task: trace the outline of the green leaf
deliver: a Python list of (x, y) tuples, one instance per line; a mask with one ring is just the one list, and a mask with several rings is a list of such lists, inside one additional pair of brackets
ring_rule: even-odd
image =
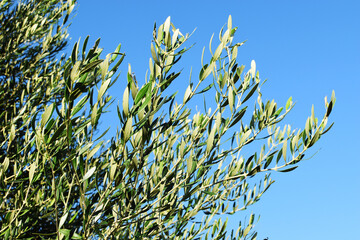
[(285, 161), (286, 161), (286, 157), (287, 147), (287, 139), (286, 139), (283, 144), (282, 150), (282, 154)]
[(113, 181), (114, 179), (115, 174), (117, 169), (117, 164), (114, 163), (110, 165), (110, 181)]
[(32, 181), (34, 175), (35, 169), (38, 167), (35, 165), (38, 165), (34, 162), (33, 162), (30, 167), (29, 172), (29, 182), (33, 182)]
[(228, 95), (228, 99), (229, 103), (230, 111), (233, 112), (233, 110), (235, 102), (234, 103), (235, 97), (232, 87), (229, 87)]
[(229, 124), (229, 128), (230, 128), (240, 121), (244, 115), (246, 111), (247, 107), (247, 106), (245, 107), (244, 108), (239, 111), (241, 112), (236, 113), (234, 117), (234, 119), (230, 125)]
[[(125, 58), (125, 54), (120, 54), (122, 55), (121, 57), (111, 69), (110, 72), (114, 72), (117, 71), (118, 68), (124, 59)], [(113, 55), (117, 55), (119, 54), (115, 54)]]
[(193, 171), (193, 164), (194, 166), (193, 162), (193, 158), (191, 154), (187, 159), (187, 173), (189, 177), (190, 175)]
[(230, 14), (228, 18), (228, 22), (227, 27), (228, 25), (228, 30), (231, 30), (232, 28), (232, 18)]
[(86, 38), (85, 38), (82, 50), (82, 58), (85, 59), (85, 55), (87, 44), (89, 39), (89, 35), (88, 34)]
[(320, 138), (320, 134), (319, 131), (316, 131), (314, 135), (311, 139), (310, 144), (309, 142), (308, 148), (312, 147), (315, 143)]
[[(164, 30), (164, 24), (163, 24), (159, 26), (157, 33), (157, 39), (156, 39), (159, 43), (163, 40)], [(156, 33), (156, 25), (154, 25), (154, 37)]]
[(111, 62), (115, 61), (115, 60), (119, 54), (120, 53), (121, 45), (122, 44), (119, 44), (112, 55), (111, 60)]
[(158, 61), (154, 46), (155, 45), (151, 44), (151, 53), (152, 57), (157, 65), (159, 65), (159, 61)]
[(67, 238), (65, 239), (69, 239), (69, 238), (71, 231), (70, 229), (59, 229), (59, 232), (65, 236)]
[(110, 54), (109, 53), (106, 57), (106, 59), (100, 64), (101, 74), (102, 80), (105, 80), (105, 77), (108, 71), (109, 65)]
[(88, 143), (80, 149), (79, 154), (80, 155), (81, 155), (85, 152), (93, 145), (92, 142), (90, 142)]
[(61, 228), (64, 224), (67, 218), (68, 214), (68, 212), (66, 212), (60, 219), (59, 225), (58, 228)]
[(11, 127), (9, 139), (9, 142), (12, 142), (16, 135), (16, 128), (15, 124), (12, 124)]
[(179, 33), (179, 29), (176, 29), (174, 33), (173, 32), (172, 41), (172, 47), (174, 47), (177, 40), (177, 38), (180, 32)]
[(331, 97), (331, 102), (335, 103), (336, 99), (335, 95), (335, 91), (333, 89)]
[(77, 62), (78, 48), (79, 42), (76, 42), (74, 45), (72, 52), (71, 59), (73, 64), (75, 64), (76, 60)]
[(290, 97), (287, 101), (286, 105), (286, 109), (287, 111), (292, 104), (292, 97)]
[(243, 233), (243, 237), (247, 236), (249, 232), (251, 229), (252, 225), (248, 225), (245, 229)]
[(137, 114), (143, 110), (146, 106), (148, 106), (151, 100), (152, 95), (149, 93), (148, 93), (144, 101), (145, 102), (142, 102), (140, 106), (135, 113), (136, 114)]
[(68, 142), (70, 142), (72, 138), (72, 121), (68, 121), (67, 128), (67, 136)]
[(274, 156), (274, 155), (279, 151), (277, 150), (268, 155), (268, 158), (267, 156), (266, 161), (263, 167), (265, 169), (270, 165), (272, 161)]
[(130, 137), (130, 136), (132, 129), (132, 118), (129, 118), (126, 123), (124, 129), (124, 142), (126, 142)]
[(103, 82), (98, 93), (97, 101), (98, 100), (99, 102), (101, 98), (102, 98), (110, 83), (111, 79), (107, 79), (107, 80)]
[(49, 119), (52, 115), (55, 108), (55, 103), (53, 103), (49, 106), (47, 106), (43, 114), (42, 113), (41, 126), (43, 129), (44, 127), (45, 126)]
[(91, 168), (87, 171), (82, 180), (82, 182), (90, 178), (94, 173), (96, 169), (95, 165), (94, 167)]
[(87, 155), (87, 159), (90, 159), (92, 156), (93, 158), (93, 156), (99, 149), (102, 145), (103, 142), (99, 142)]
[(334, 121), (328, 128), (321, 133), (322, 134), (324, 134), (330, 130), (334, 124)]
[(275, 117), (279, 116), (281, 113), (283, 109), (283, 107), (280, 107), (274, 114)]
[(98, 103), (95, 103), (95, 104), (92, 109), (91, 116), (91, 122), (92, 126), (95, 126), (97, 121), (98, 109)]
[(219, 111), (216, 116), (215, 123), (215, 124), (217, 131), (219, 131), (221, 123), (222, 115), (221, 117), (221, 112)]
[(72, 110), (71, 115), (72, 116), (73, 116), (81, 110), (84, 106), (89, 98), (89, 96), (87, 95), (85, 96), (80, 100), (79, 101)]
[(82, 61), (77, 61), (74, 65), (72, 69), (70, 75), (71, 81), (73, 84), (78, 77), (79, 77), (79, 72), (80, 74), (79, 70), (81, 62)]
[(326, 116), (327, 118), (330, 114), (332, 110), (333, 106), (333, 101), (330, 101), (330, 102), (327, 108)]
[[(234, 46), (232, 50), (232, 61), (235, 61), (237, 57), (238, 53), (238, 47), (236, 46)], [(240, 76), (236, 74), (235, 78), (236, 77), (238, 77)], [(238, 78), (234, 81), (235, 82), (236, 82)]]
[(277, 170), (280, 172), (289, 172), (294, 170), (299, 166), (293, 166), (295, 167), (291, 167), (283, 170)]
[(308, 137), (310, 133), (311, 124), (310, 117), (308, 117), (306, 123), (305, 128), (305, 132)]
[(203, 66), (203, 67), (200, 72), (199, 76), (199, 80), (202, 81), (208, 77), (213, 70), (215, 65), (215, 63), (213, 62), (209, 65), (207, 64)]
[(221, 54), (224, 47), (224, 43), (222, 41), (217, 48), (211, 60), (212, 63), (218, 60)]
[(6, 172), (7, 168), (8, 170), (9, 162), (9, 158), (7, 157), (6, 156), (2, 165), (2, 171), (5, 172)]
[(150, 82), (146, 84), (145, 84), (136, 95), (134, 102), (136, 106), (140, 101), (148, 92), (148, 91), (151, 87), (151, 83)]
[(182, 73), (180, 72), (176, 73), (177, 74), (173, 73), (171, 74), (164, 80), (163, 81), (160, 85), (159, 85), (161, 89), (161, 91), (164, 91), (172, 82), (174, 80)]
[(207, 191), (203, 191), (204, 193), (212, 196), (216, 195), (218, 193)]
[(255, 77), (256, 69), (256, 64), (254, 60), (251, 61), (251, 66), (250, 73), (253, 79)]
[(80, 239), (80, 240), (84, 238), (80, 237), (82, 236), (76, 233), (73, 233), (73, 235), (71, 239)]
[(257, 88), (259, 84), (260, 83), (256, 83), (250, 91), (242, 101), (242, 103), (244, 103), (253, 95)]
[(216, 126), (214, 126), (211, 131), (208, 137), (207, 141), (207, 145), (206, 150), (205, 152), (208, 153), (210, 152), (212, 148), (214, 143), (214, 139), (216, 130)]
[(66, 124), (64, 123), (60, 125), (60, 126), (55, 132), (52, 136), (50, 140), (49, 139), (49, 143), (53, 143), (57, 138), (61, 134), (63, 133), (66, 126)]
[(192, 84), (190, 84), (187, 88), (185, 92), (183, 100), (183, 104), (184, 104), (188, 101), (190, 96), (192, 92)]
[(126, 87), (124, 92), (123, 95), (123, 100), (122, 104), (123, 108), (123, 113), (124, 111), (125, 116), (128, 116), (129, 112), (129, 89), (130, 88)]
[(164, 24), (164, 29), (162, 30), (166, 33), (169, 33), (170, 27), (170, 20), (171, 20), (170, 16), (168, 16)]
[(94, 70), (99, 64), (103, 62), (103, 60), (96, 60), (86, 65), (81, 69), (80, 74), (83, 74), (91, 70)]
[(311, 114), (311, 121), (314, 122), (315, 122), (315, 116), (314, 109), (314, 105), (312, 105)]
[(88, 90), (88, 87), (83, 83), (79, 81), (79, 82), (76, 83), (73, 90), (70, 95), (70, 101), (73, 101), (79, 97), (80, 95)]
[(204, 93), (211, 89), (214, 84), (212, 83), (200, 91), (195, 94), (198, 94)]
[(250, 215), (249, 224), (252, 225), (253, 224), (255, 215), (253, 214)]

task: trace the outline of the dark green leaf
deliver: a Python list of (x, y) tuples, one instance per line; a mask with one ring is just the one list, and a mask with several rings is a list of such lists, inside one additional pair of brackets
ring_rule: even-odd
[(279, 170), (279, 172), (288, 172), (292, 171), (298, 167), (299, 166), (293, 166), (295, 167), (291, 167), (283, 170)]
[(334, 121), (328, 128), (321, 133), (322, 135), (329, 131), (332, 127), (334, 125)]
[(80, 42), (76, 42), (74, 45), (72, 52), (71, 58), (72, 62), (72, 64), (75, 64), (76, 60), (77, 62), (78, 48), (78, 43)]
[(230, 125), (229, 128), (230, 128), (240, 121), (244, 115), (246, 111), (247, 107), (247, 106), (245, 107), (235, 114), (234, 119)]
[(96, 60), (86, 65), (81, 69), (80, 74), (86, 73), (87, 72), (91, 70), (94, 70), (99, 64), (103, 62), (103, 60)]
[(333, 104), (333, 103), (331, 100), (330, 102), (327, 109), (326, 116), (327, 118), (329, 116), (332, 110)]
[(82, 57), (84, 61), (85, 59), (85, 55), (87, 44), (89, 39), (89, 35), (88, 34), (86, 38), (85, 38), (82, 50)]
[(255, 84), (248, 94), (246, 96), (242, 101), (242, 103), (244, 103), (253, 95), (257, 88), (259, 84), (258, 82), (257, 84)]
[(320, 137), (320, 135), (319, 131), (316, 131), (314, 135), (311, 139), (310, 144), (309, 142), (308, 148), (312, 147), (315, 143)]
[(66, 125), (64, 122), (55, 132), (52, 136), (50, 140), (49, 141), (50, 144), (54, 142), (60, 134), (64, 133), (64, 128), (65, 130)]

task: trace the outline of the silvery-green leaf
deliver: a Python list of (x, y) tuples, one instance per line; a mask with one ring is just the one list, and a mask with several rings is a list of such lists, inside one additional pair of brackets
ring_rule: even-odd
[(67, 218), (68, 214), (68, 212), (66, 212), (60, 219), (58, 228), (61, 228), (64, 224)]
[(251, 61), (251, 66), (250, 73), (253, 79), (255, 77), (256, 69), (256, 64), (254, 60)]
[(103, 82), (98, 93), (97, 101), (98, 100), (99, 102), (101, 98), (102, 98), (110, 83), (111, 79), (107, 79), (107, 80)]
[(41, 123), (41, 127), (44, 127), (45, 125), (48, 121), (52, 114), (54, 110), (55, 105), (54, 103), (49, 106), (47, 106), (43, 114), (42, 113)]
[(82, 181), (84, 181), (88, 179), (92, 176), (96, 169), (95, 165), (94, 167), (90, 168), (86, 173), (83, 178)]
[(123, 94), (123, 102), (122, 100), (123, 111), (126, 117), (127, 115), (128, 117), (129, 111), (129, 89), (130, 88), (126, 87)]

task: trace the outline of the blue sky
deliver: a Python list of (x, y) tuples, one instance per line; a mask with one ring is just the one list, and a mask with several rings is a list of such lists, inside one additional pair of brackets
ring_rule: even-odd
[[(132, 67), (139, 82), (143, 83), (150, 56), (150, 46), (154, 21), (161, 25), (169, 15), (176, 26), (184, 33), (196, 30), (188, 43), (197, 43), (184, 57), (179, 64), (184, 68), (184, 79), (187, 83), (191, 65), (195, 70), (199, 69), (202, 47), (208, 48), (210, 38), (213, 33), (217, 36), (220, 29), (227, 21), (228, 15), (232, 14), (233, 26), (238, 26), (235, 42), (248, 41), (239, 50), (239, 61), (249, 69), (251, 60), (255, 60), (262, 79), (269, 79), (262, 88), (264, 98), (276, 100), (282, 106), (291, 95), (297, 103), (294, 109), (285, 121), (295, 128), (303, 128), (306, 118), (310, 115), (311, 105), (315, 104), (315, 112), (320, 118), (324, 113), (324, 96), (330, 97), (333, 88), (336, 93), (337, 101), (330, 120), (335, 122), (334, 128), (314, 146), (312, 153), (319, 151), (313, 158), (300, 164), (299, 168), (289, 173), (273, 173), (271, 177), (277, 181), (256, 205), (252, 206), (249, 210), (262, 216), (255, 229), (259, 232), (258, 239), (285, 240), (324, 239), (328, 240), (357, 239), (360, 235), (360, 183), (359, 179), (360, 159), (356, 153), (360, 144), (359, 112), (360, 42), (360, 2), (355, 0), (328, 1), (267, 1), (263, 0), (231, 1), (159, 1), (79, 0), (76, 15), (69, 30), (71, 41), (69, 52), (74, 42), (89, 35), (91, 43), (101, 36), (101, 44), (105, 53), (112, 52), (120, 42), (126, 55), (121, 69), (122, 73), (117, 85), (110, 90), (110, 94), (121, 100), (128, 62)], [(173, 87), (185, 92), (185, 83), (180, 81)], [(245, 213), (240, 212), (232, 222), (244, 219)], [(109, 116), (109, 121), (102, 121), (106, 124), (116, 125)]]

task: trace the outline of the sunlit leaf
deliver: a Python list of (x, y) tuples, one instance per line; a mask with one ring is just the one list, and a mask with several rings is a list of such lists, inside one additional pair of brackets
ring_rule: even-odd
[(82, 179), (82, 181), (84, 181), (90, 178), (94, 173), (96, 169), (95, 165), (94, 167), (90, 168), (86, 173)]
[(129, 112), (129, 89), (130, 88), (126, 87), (123, 94), (123, 99), (122, 103), (123, 109), (125, 116), (128, 116)]
[(250, 73), (253, 79), (255, 77), (256, 69), (256, 64), (254, 60), (251, 61), (251, 66)]
[(68, 214), (68, 212), (67, 212), (60, 218), (59, 227), (60, 229), (64, 224), (67, 218)]
[(212, 148), (214, 143), (214, 139), (216, 130), (216, 127), (213, 127), (207, 139), (207, 143), (206, 150), (205, 149), (206, 153), (209, 153), (210, 152)]
[(282, 150), (282, 154), (285, 161), (286, 161), (286, 157), (287, 147), (287, 140), (285, 140), (283, 144)]
[(212, 63), (209, 65), (207, 64), (201, 69), (199, 77), (200, 81), (202, 81), (210, 75), (214, 68), (215, 64), (216, 63)]
[(99, 102), (101, 98), (102, 98), (110, 83), (111, 79), (107, 79), (107, 80), (103, 82), (99, 90), (97, 99)]
[(53, 104), (49, 105), (51, 106), (46, 107), (46, 108), (43, 114), (42, 115), (41, 122), (41, 126), (44, 127), (46, 123), (47, 123), (49, 119), (52, 116), (55, 106), (54, 102)]
[(289, 98), (286, 103), (286, 107), (285, 107), (287, 111), (292, 104), (292, 97), (289, 97)]
[(143, 98), (148, 92), (151, 87), (151, 83), (148, 83), (144, 85), (137, 94), (134, 101), (135, 104), (138, 104), (141, 99), (143, 99)]

